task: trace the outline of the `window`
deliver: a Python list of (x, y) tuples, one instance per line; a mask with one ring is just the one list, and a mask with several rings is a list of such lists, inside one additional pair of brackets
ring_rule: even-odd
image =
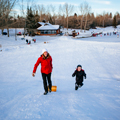
[(52, 30), (52, 34), (56, 34), (56, 31), (54, 30)]
[(40, 33), (43, 34), (56, 34), (56, 30), (41, 30)]
[(49, 29), (48, 34), (51, 34), (51, 31)]
[(48, 31), (46, 30), (45, 29), (44, 34), (48, 34)]
[(44, 34), (44, 31), (41, 31), (41, 34)]

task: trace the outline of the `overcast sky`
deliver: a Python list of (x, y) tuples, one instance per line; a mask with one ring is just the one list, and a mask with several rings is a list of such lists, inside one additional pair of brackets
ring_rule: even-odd
[[(29, 4), (31, 5), (32, 4), (41, 5), (43, 4), (46, 8), (48, 5), (52, 5), (56, 7), (59, 7), (60, 4), (63, 5), (66, 3), (73, 5), (74, 5), (75, 8), (73, 14), (76, 13), (78, 13), (78, 9), (76, 9), (80, 4), (86, 1), (89, 5), (91, 8), (91, 12), (93, 12), (95, 16), (98, 14), (102, 14), (104, 11), (110, 13), (111, 11), (113, 15), (117, 12), (119, 12), (120, 14), (120, 0), (29, 0)], [(20, 6), (19, 8), (17, 4), (16, 7), (14, 9), (18, 11), (20, 8)], [(28, 2), (25, 2), (23, 3), (25, 8), (26, 10), (26, 3)], [(23, 2), (19, 2), (19, 4), (23, 4), (21, 3)], [(32, 3), (30, 2), (33, 1)]]

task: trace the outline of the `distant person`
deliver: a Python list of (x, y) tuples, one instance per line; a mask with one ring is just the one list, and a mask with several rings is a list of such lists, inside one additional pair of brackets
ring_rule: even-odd
[(47, 49), (43, 49), (42, 52), (42, 54), (38, 59), (35, 65), (34, 66), (33, 72), (32, 75), (34, 77), (38, 66), (41, 62), (41, 72), (43, 81), (44, 89), (45, 90), (44, 94), (45, 96), (48, 92), (48, 88), (47, 83), (48, 80), (49, 89), (49, 92), (51, 92), (52, 83), (51, 79), (52, 67), (52, 58), (48, 52), (48, 50)]
[(83, 78), (84, 76), (86, 80), (86, 74), (84, 70), (83, 70), (81, 65), (78, 65), (77, 68), (72, 75), (72, 77), (76, 76), (75, 90), (79, 89), (78, 88), (83, 86)]

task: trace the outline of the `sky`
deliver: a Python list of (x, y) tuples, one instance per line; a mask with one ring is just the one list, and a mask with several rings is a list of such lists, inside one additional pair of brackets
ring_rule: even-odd
[[(44, 5), (47, 9), (48, 5), (52, 5), (56, 7), (56, 8), (59, 7), (60, 4), (63, 5), (66, 3), (73, 5), (74, 5), (75, 9), (74, 8), (73, 14), (75, 13), (79, 13), (79, 11), (78, 6), (82, 3), (87, 2), (91, 8), (91, 12), (94, 13), (95, 16), (99, 14), (103, 14), (103, 12), (110, 13), (114, 14), (113, 15), (117, 12), (119, 12), (120, 14), (120, 0), (29, 0), (29, 1), (29, 5), (35, 5), (33, 4), (40, 5)], [(17, 4), (14, 9), (17, 11), (21, 10), (20, 9), (20, 5), (23, 3), (21, 2), (22, 0), (19, 0), (18, 6)], [(26, 9), (27, 3), (26, 1), (28, 1), (28, 0), (25, 1), (25, 0), (23, 0), (24, 8)]]

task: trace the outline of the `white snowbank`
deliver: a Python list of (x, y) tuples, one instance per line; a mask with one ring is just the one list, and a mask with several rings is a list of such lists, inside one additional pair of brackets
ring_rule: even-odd
[(81, 32), (80, 31), (78, 36), (75, 36), (75, 38), (82, 38), (91, 37), (92, 36), (91, 32), (82, 32), (84, 33)]

